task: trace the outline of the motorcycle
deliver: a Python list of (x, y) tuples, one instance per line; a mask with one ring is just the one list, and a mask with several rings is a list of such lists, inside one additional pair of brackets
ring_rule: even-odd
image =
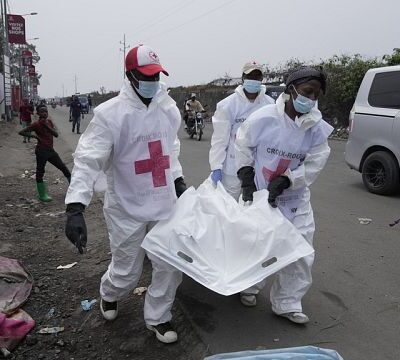
[(54, 110), (56, 107), (56, 103), (52, 103), (51, 106)]
[(205, 126), (204, 120), (203, 117), (203, 113), (206, 111), (202, 111), (194, 112), (196, 111), (191, 111), (188, 115), (187, 124), (187, 128), (186, 130), (191, 139), (196, 135), (198, 141), (201, 141), (203, 134), (203, 130)]

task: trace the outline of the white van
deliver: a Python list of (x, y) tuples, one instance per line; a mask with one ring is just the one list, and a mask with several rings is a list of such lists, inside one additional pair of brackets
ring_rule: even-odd
[(400, 160), (400, 66), (389, 66), (368, 70), (361, 84), (353, 107), (350, 114), (349, 123), (349, 137), (346, 145), (345, 160), (349, 167), (362, 173), (362, 178), (365, 186), (370, 192), (382, 195), (388, 195), (396, 193), (400, 188), (400, 172), (399, 168)]

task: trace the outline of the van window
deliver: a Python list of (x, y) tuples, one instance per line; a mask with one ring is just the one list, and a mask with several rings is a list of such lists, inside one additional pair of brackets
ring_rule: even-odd
[(369, 105), (376, 107), (387, 108), (400, 109), (400, 71), (393, 71), (391, 72), (385, 72), (376, 74), (372, 83), (368, 98)]

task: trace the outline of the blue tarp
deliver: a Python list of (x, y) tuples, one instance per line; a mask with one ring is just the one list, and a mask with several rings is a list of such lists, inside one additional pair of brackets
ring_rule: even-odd
[(232, 353), (217, 354), (206, 358), (203, 360), (275, 360), (344, 360), (336, 351), (312, 346), (302, 346), (304, 347), (299, 347), (280, 349), (252, 351), (244, 351)]

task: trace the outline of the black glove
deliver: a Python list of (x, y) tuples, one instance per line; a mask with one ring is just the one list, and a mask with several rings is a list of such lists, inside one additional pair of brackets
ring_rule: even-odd
[(67, 205), (66, 211), (67, 217), (65, 232), (67, 237), (77, 248), (80, 254), (83, 254), (83, 248), (86, 248), (87, 238), (87, 230), (86, 225), (83, 214), (85, 207), (82, 203), (71, 203)]
[(257, 189), (254, 180), (255, 173), (254, 168), (249, 166), (245, 166), (240, 169), (237, 173), (238, 177), (241, 181), (242, 185), (241, 184), (242, 190), (242, 198), (244, 202), (251, 201), (253, 201), (253, 193), (257, 191)]
[(290, 184), (290, 181), (288, 177), (284, 176), (279, 176), (275, 178), (269, 183), (267, 188), (269, 192), (269, 196), (268, 201), (270, 205), (274, 208), (278, 207), (277, 206), (276, 202), (276, 198), (282, 194), (285, 189), (289, 188)]
[(186, 183), (184, 181), (183, 177), (178, 177), (180, 178), (175, 179), (174, 184), (175, 182), (175, 189), (177, 197), (179, 198), (187, 189)]

